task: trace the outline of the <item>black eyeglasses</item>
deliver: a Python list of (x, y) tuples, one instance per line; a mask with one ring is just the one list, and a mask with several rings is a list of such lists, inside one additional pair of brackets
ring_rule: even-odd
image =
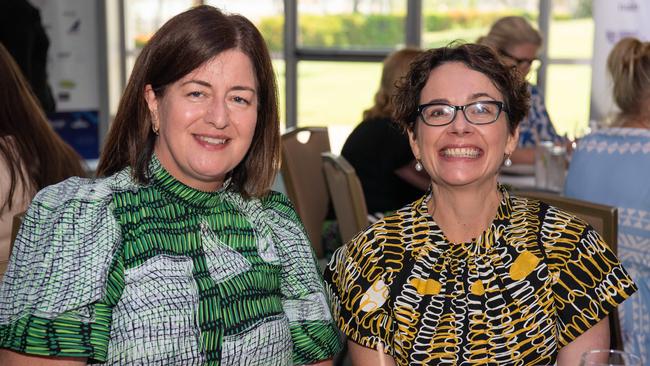
[(471, 123), (477, 125), (483, 125), (495, 122), (499, 117), (502, 110), (505, 110), (504, 103), (499, 101), (479, 101), (460, 106), (453, 105), (437, 102), (419, 105), (417, 109), (420, 117), (425, 124), (431, 126), (444, 126), (453, 122), (456, 116), (456, 111), (461, 110), (466, 120)]
[(530, 66), (535, 62), (539, 60), (536, 58), (529, 59), (516, 57), (503, 50), (499, 50), (499, 53), (513, 60), (517, 66), (521, 66), (521, 67), (526, 66)]

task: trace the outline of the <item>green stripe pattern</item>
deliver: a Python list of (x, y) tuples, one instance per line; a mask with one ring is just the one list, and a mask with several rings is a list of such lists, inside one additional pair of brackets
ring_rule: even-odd
[[(42, 316), (34, 306), (27, 306), (19, 320), (4, 321), (0, 309), (0, 347), (38, 355), (79, 356), (114, 365), (143, 364), (223, 365), (254, 364), (265, 365), (306, 364), (332, 357), (340, 348), (338, 334), (329, 313), (322, 282), (303, 228), (292, 206), (283, 195), (273, 193), (262, 199), (244, 199), (227, 186), (218, 192), (200, 192), (173, 179), (154, 158), (151, 165), (152, 183), (146, 186), (127, 185), (109, 181), (112, 190), (107, 205), (120, 235), (117, 245), (86, 238), (86, 245), (113, 245), (109, 258), (87, 258), (105, 266), (95, 270), (102, 274), (101, 297), (79, 308)], [(70, 190), (58, 198), (64, 202), (80, 191)], [(10, 288), (29, 286), (28, 282), (13, 279)], [(78, 216), (85, 214), (82, 203), (75, 211)], [(47, 284), (38, 291), (49, 291)], [(94, 182), (80, 181), (88, 186)], [(0, 295), (7, 289), (4, 283)]]

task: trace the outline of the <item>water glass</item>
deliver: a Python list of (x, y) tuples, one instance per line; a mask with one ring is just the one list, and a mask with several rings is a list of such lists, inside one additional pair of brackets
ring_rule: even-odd
[(564, 146), (559, 146), (550, 141), (542, 141), (537, 147), (535, 165), (535, 186), (539, 189), (557, 192), (561, 192), (563, 188), (567, 167), (567, 152)]
[(617, 350), (603, 349), (599, 350), (593, 350), (585, 352), (581, 357), (580, 366), (642, 366), (641, 358), (631, 353)]

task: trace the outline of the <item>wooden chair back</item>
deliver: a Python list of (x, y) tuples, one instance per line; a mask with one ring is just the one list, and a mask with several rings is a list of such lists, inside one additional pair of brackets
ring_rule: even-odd
[[(617, 253), (618, 225), (618, 208), (563, 196), (546, 192), (532, 191), (514, 191), (515, 195), (521, 196), (538, 200), (571, 213), (589, 223), (603, 238), (615, 254)], [(617, 309), (610, 314), (610, 348), (623, 350), (622, 336), (620, 328), (620, 323)]]
[(330, 151), (329, 135), (326, 127), (305, 127), (289, 130), (281, 136), (281, 172), (288, 197), (294, 205), (304, 225), (317, 257), (323, 259), (324, 251), (321, 242), (323, 224), (328, 213), (329, 205), (329, 197), (323, 173), (320, 153)]
[(366, 203), (361, 183), (354, 169), (343, 157), (330, 153), (322, 153), (323, 164), (323, 168), (329, 192), (331, 197), (341, 236), (342, 242), (345, 243), (352, 239), (355, 235), (366, 228), (369, 223)]

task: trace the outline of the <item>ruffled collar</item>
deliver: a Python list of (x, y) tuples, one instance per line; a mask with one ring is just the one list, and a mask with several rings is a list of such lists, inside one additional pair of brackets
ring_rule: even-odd
[(174, 177), (164, 168), (155, 154), (152, 154), (151, 160), (149, 164), (149, 170), (152, 184), (159, 189), (166, 195), (183, 204), (194, 207), (204, 209), (208, 209), (213, 208), (220, 204), (224, 198), (224, 192), (228, 190), (231, 180), (227, 179), (219, 190), (211, 192), (202, 191), (191, 187), (181, 182)]
[(510, 219), (512, 211), (512, 204), (510, 195), (506, 188), (498, 183), (497, 188), (502, 195), (501, 200), (494, 218), (491, 224), (477, 237), (468, 242), (456, 243), (450, 242), (440, 228), (428, 211), (427, 205), (432, 196), (431, 190), (414, 205), (418, 216), (426, 220), (429, 228), (429, 237), (438, 239), (432, 244), (440, 250), (447, 253), (450, 257), (463, 258), (470, 256), (487, 254), (491, 249), (491, 243), (495, 243)]

